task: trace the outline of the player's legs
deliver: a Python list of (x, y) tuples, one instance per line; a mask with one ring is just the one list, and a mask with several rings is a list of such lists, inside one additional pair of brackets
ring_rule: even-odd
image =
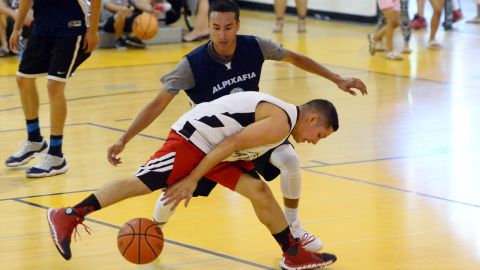
[(63, 135), (64, 128), (67, 112), (67, 108), (66, 99), (64, 94), (65, 86), (65, 82), (58, 81), (49, 79), (47, 83), (48, 94), (50, 103), (51, 135)]
[(148, 194), (152, 192), (139, 178), (134, 176), (109, 182), (74, 207), (56, 209), (50, 208), (47, 213), (47, 218), (51, 233), (52, 239), (57, 249), (63, 257), (68, 261), (71, 257), (71, 252), (70, 248), (71, 236), (77, 225), (82, 224), (84, 216), (92, 212), (108, 206), (127, 198)]
[(164, 193), (162, 193), (157, 200), (157, 201), (154, 208), (153, 216), (153, 220), (162, 228), (167, 223), (170, 218), (174, 213), (174, 211), (170, 209), (173, 207), (173, 204), (169, 205), (165, 205), (163, 200), (164, 196)]
[(30, 161), (36, 153), (45, 152), (48, 146), (41, 136), (38, 115), (39, 117), (39, 97), (35, 82), (36, 78), (46, 74), (48, 67), (48, 52), (48, 43), (43, 37), (34, 37), (26, 46), (17, 74), (16, 80), (19, 91), (22, 108), (26, 121), (28, 139), (21, 145), (19, 150), (11, 156), (5, 162), (6, 166), (13, 167), (20, 166)]
[(280, 264), (283, 269), (311, 269), (326, 266), (336, 261), (336, 256), (325, 253), (315, 253), (305, 250), (300, 243), (298, 239), (293, 238), (286, 220), (279, 205), (276, 201), (270, 189), (266, 183), (247, 174), (242, 174), (239, 179), (235, 189), (236, 192), (249, 199), (260, 222), (266, 226), (280, 246), (283, 252), (283, 256)]
[(47, 215), (53, 242), (63, 257), (68, 260), (71, 256), (70, 247), (71, 235), (76, 226), (82, 223), (86, 215), (102, 208), (113, 204), (124, 199), (151, 193), (153, 191), (164, 188), (175, 183), (190, 173), (205, 155), (205, 154), (178, 134), (171, 132), (167, 140), (157, 152), (152, 156), (150, 160), (139, 168), (134, 176), (109, 182), (79, 203), (73, 207), (62, 208), (58, 209), (49, 209)]
[(281, 190), (284, 198), (285, 216), (293, 236), (302, 240), (302, 244), (307, 250), (316, 251), (323, 248), (323, 243), (315, 235), (311, 234), (303, 229), (298, 217), (298, 209), (301, 192), (301, 179), (300, 162), (291, 144), (283, 144), (276, 148), (272, 153), (270, 158), (270, 162), (277, 167), (280, 171)]
[(34, 119), (38, 118), (39, 112), (39, 97), (38, 92), (36, 86), (36, 78), (30, 78), (19, 76), (17, 74), (16, 80), (20, 95), (21, 105), (22, 103), (22, 109), (24, 113), (25, 119)]
[(242, 174), (235, 189), (236, 192), (249, 199), (259, 220), (269, 229), (272, 234), (279, 233), (289, 226), (288, 225), (280, 207), (276, 201), (270, 189), (266, 183), (260, 180), (246, 174)]
[(47, 39), (50, 44), (47, 82), (47, 86), (50, 104), (50, 116), (51, 121), (50, 126), (50, 147), (47, 154), (43, 156), (38, 163), (27, 170), (26, 173), (28, 177), (43, 177), (56, 175), (64, 173), (68, 170), (68, 167), (62, 151), (63, 139), (63, 131), (67, 113), (66, 99), (64, 94), (65, 86), (67, 80), (81, 63), (88, 58), (89, 54), (84, 52), (82, 45), (83, 36), (79, 35), (70, 37), (53, 37)]

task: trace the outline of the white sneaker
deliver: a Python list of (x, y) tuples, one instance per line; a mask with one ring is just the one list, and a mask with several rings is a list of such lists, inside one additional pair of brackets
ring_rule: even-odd
[(28, 168), (26, 171), (26, 177), (44, 177), (56, 175), (60, 174), (65, 173), (68, 169), (65, 158), (63, 156), (62, 158), (48, 154), (38, 154), (38, 153), (33, 156), (41, 158), (40, 162), (32, 167)]
[(389, 60), (399, 61), (403, 60), (403, 57), (399, 54), (397, 52), (389, 51), (390, 52), (385, 52), (384, 57)]
[(299, 221), (297, 220), (290, 225), (290, 230), (293, 237), (299, 239), (302, 246), (307, 250), (312, 252), (321, 250), (323, 248), (323, 244), (321, 240), (316, 237), (315, 235), (311, 234), (303, 229)]
[(34, 153), (43, 153), (47, 151), (48, 145), (44, 139), (40, 142), (33, 142), (29, 140), (22, 142), (19, 150), (11, 156), (4, 162), (7, 167), (15, 167), (23, 165), (27, 163), (34, 158)]

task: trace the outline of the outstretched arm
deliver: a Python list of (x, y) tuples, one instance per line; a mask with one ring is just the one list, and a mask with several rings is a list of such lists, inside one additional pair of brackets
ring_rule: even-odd
[(185, 199), (185, 206), (187, 206), (190, 198), (191, 198), (199, 180), (213, 167), (224, 160), (236, 151), (252, 148), (277, 142), (285, 138), (290, 133), (290, 128), (285, 111), (274, 105), (269, 103), (262, 103), (257, 107), (256, 114), (256, 121), (245, 128), (236, 134), (227, 138), (219, 144), (203, 158), (193, 171), (189, 175), (178, 182), (174, 185), (168, 188), (164, 196), (167, 204), (174, 202), (172, 209), (175, 209), (180, 202)]
[(355, 96), (356, 92), (351, 89), (356, 89), (360, 91), (364, 95), (368, 94), (366, 86), (360, 79), (354, 78), (345, 78), (331, 71), (314, 60), (307, 56), (285, 49), (285, 54), (282, 60), (290, 63), (306, 71), (323, 77), (331, 81), (337, 85), (340, 89), (350, 94)]
[(160, 115), (175, 96), (167, 91), (166, 90), (162, 90), (138, 115), (123, 136), (113, 145), (108, 149), (107, 156), (108, 159), (111, 164), (116, 166), (116, 165), (121, 163), (121, 159), (116, 156), (121, 153), (125, 147), (126, 144), (135, 136), (148, 126)]

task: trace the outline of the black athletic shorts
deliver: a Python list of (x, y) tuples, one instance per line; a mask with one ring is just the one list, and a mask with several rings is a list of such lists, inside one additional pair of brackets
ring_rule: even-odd
[(56, 37), (32, 35), (26, 45), (17, 74), (19, 77), (34, 78), (48, 74), (48, 79), (65, 82), (71, 76), (78, 66), (86, 60), (90, 55), (90, 53), (86, 53), (83, 48), (83, 39), (82, 35), (69, 37)]
[[(269, 162), (272, 152), (277, 148), (273, 148), (258, 158), (252, 161), (255, 167), (255, 171), (248, 172), (248, 174), (255, 178), (260, 179), (260, 174), (265, 181), (271, 181), (280, 175), (280, 170)], [(208, 196), (215, 186), (217, 184), (204, 177), (201, 181), (199, 181), (196, 189), (192, 196)], [(287, 140), (280, 145), (288, 144), (292, 144)]]

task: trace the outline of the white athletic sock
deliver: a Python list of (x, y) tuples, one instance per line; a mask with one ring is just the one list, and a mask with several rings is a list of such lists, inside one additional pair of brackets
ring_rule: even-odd
[(298, 208), (290, 208), (285, 206), (285, 216), (289, 225), (290, 225), (295, 221), (298, 219)]
[(160, 227), (164, 227), (163, 226), (169, 219), (174, 213), (174, 211), (171, 211), (171, 206), (172, 208), (173, 204), (166, 206), (163, 203), (162, 198), (164, 197), (164, 193), (162, 193), (157, 200), (154, 211), (153, 216), (154, 221), (158, 223), (160, 223)]

